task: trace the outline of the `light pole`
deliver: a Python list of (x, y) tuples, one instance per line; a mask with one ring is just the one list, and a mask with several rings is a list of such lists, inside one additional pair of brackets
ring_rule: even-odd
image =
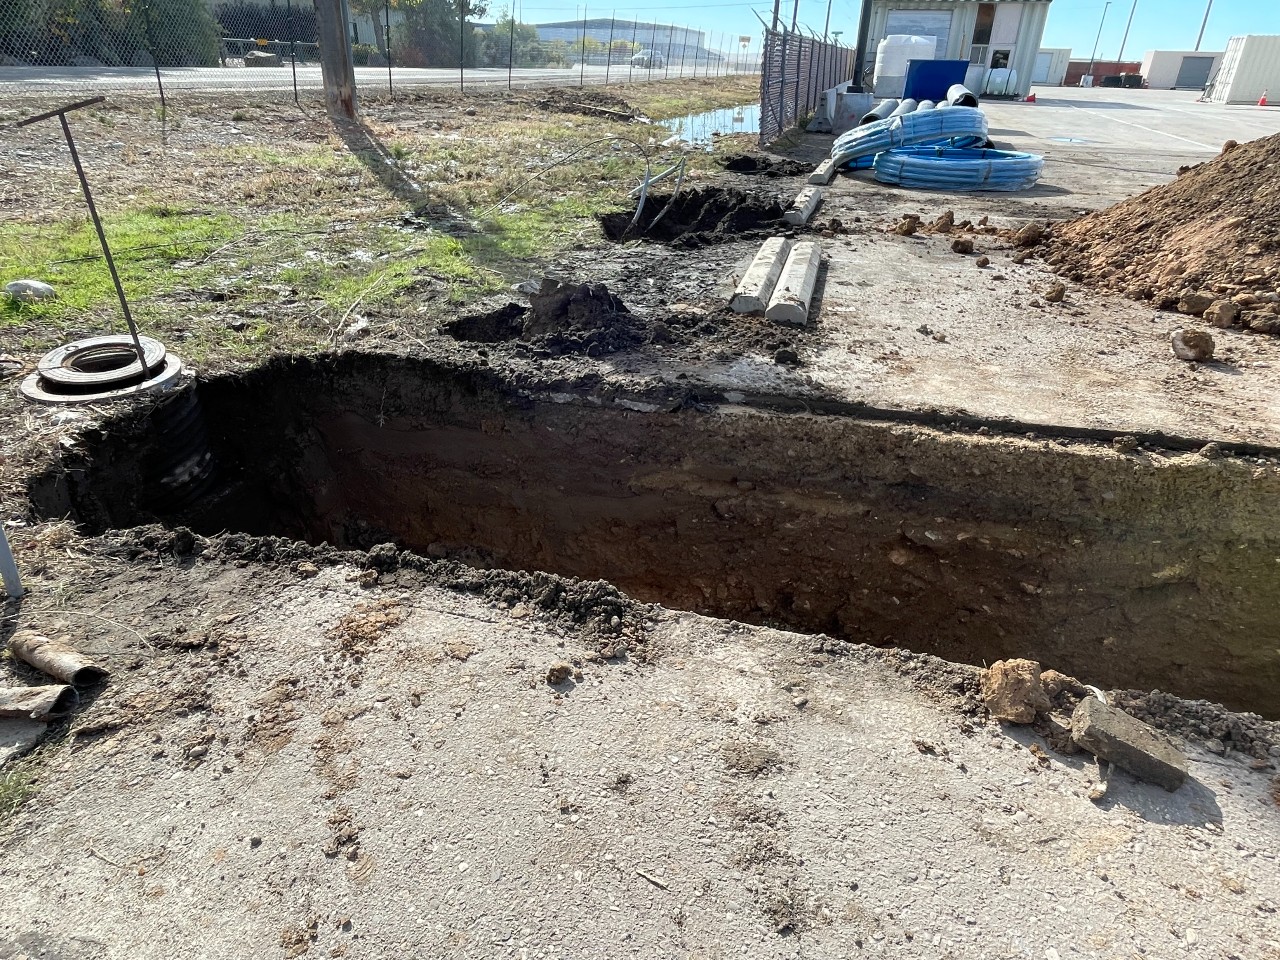
[(1206, 10), (1195, 46), (1195, 51), (1199, 51), (1207, 23), (1213, 4), (1213, 0), (1208, 0)]
[(1120, 51), (1116, 61), (1120, 62), (1123, 61), (1123, 55), (1132, 23), (1136, 10), (1138, 0), (1133, 0), (1130, 16), (1127, 23), (1120, 47)]
[(1096, 59), (1096, 55), (1107, 12), (1111, 4), (1111, 0), (1106, 1), (1100, 22), (1098, 33), (1090, 60), (1088, 75), (1092, 78), (1093, 74), (1093, 67)]

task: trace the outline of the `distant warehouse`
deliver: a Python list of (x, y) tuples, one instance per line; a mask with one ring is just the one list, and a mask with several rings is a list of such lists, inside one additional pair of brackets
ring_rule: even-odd
[(1216, 75), (1211, 78), (1207, 91), (1207, 100), (1223, 103), (1257, 103), (1266, 92), (1280, 94), (1280, 35), (1245, 35), (1231, 38)]
[(1224, 54), (1220, 52), (1180, 51), (1147, 51), (1140, 71), (1149, 89), (1184, 89), (1203, 90), (1219, 70)]

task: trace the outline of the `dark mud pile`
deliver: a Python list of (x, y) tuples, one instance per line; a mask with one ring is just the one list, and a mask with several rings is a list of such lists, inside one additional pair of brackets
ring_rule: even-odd
[(771, 178), (794, 177), (812, 173), (812, 166), (800, 161), (757, 154), (741, 154), (725, 158), (721, 163), (726, 171), (742, 174), (761, 176)]
[(652, 195), (647, 198), (639, 223), (632, 227), (634, 211), (606, 214), (600, 217), (601, 226), (607, 239), (615, 243), (642, 239), (690, 249), (743, 239), (767, 231), (788, 227), (782, 218), (787, 205), (776, 195), (718, 187), (697, 187), (674, 195)]
[(1152, 302), (1158, 308), (1211, 317), (1219, 326), (1242, 325), (1260, 332), (1280, 332), (1280, 134), (1236, 146), (1231, 140), (1218, 158), (1187, 170), (1173, 182), (1155, 187), (1126, 201), (1059, 226), (1045, 258), (1062, 276), (1115, 289), (1134, 299)]

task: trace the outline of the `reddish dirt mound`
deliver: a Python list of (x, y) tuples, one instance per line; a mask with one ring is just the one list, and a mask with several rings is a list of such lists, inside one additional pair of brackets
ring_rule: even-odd
[(1160, 186), (1114, 206), (1057, 227), (1046, 259), (1058, 272), (1074, 280), (1094, 282), (1121, 291), (1132, 298), (1152, 301), (1158, 307), (1206, 317), (1221, 326), (1238, 323), (1263, 332), (1280, 332), (1280, 134), (1236, 146), (1229, 141), (1220, 157), (1185, 171), (1176, 181)]

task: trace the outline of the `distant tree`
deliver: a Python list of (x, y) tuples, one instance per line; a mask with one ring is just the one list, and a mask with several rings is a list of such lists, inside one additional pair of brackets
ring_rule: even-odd
[(483, 31), (477, 30), (477, 54), (479, 64), (487, 66), (507, 66), (509, 59), (515, 65), (523, 67), (542, 67), (546, 65), (548, 56), (545, 46), (539, 38), (536, 28), (528, 24), (514, 23), (510, 14), (505, 13), (496, 22), (492, 29)]
[(474, 30), (463, 30), (463, 21), (473, 17), (483, 17), (488, 10), (487, 0), (400, 0), (396, 6), (405, 16), (404, 22), (396, 26), (397, 40), (397, 57), (401, 62), (410, 61), (413, 65), (441, 67), (474, 66), (476, 62), (477, 42)]

